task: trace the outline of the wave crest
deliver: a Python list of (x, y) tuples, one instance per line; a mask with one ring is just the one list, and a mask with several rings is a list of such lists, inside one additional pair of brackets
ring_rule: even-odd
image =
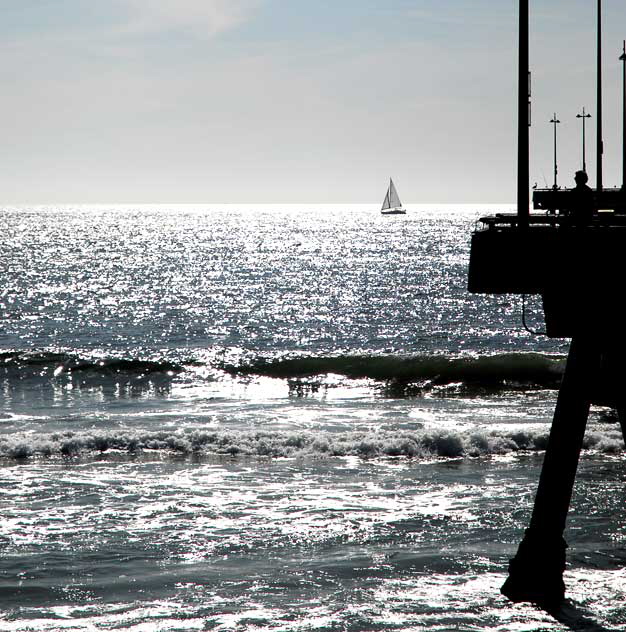
[(315, 356), (274, 359), (259, 358), (237, 365), (222, 365), (223, 369), (233, 374), (249, 374), (280, 378), (302, 378), (332, 373), (353, 379), (367, 378), (380, 381), (417, 382), (429, 382), (435, 385), (458, 383), (479, 384), (484, 386), (511, 385), (532, 385), (548, 388), (558, 388), (564, 368), (564, 358), (538, 353), (505, 353), (478, 357), (452, 357), (441, 355), (400, 356), (396, 355), (355, 355)]
[[(318, 458), (353, 456), (364, 458), (400, 457), (422, 459), (437, 457), (453, 458), (511, 454), (522, 451), (540, 451), (546, 448), (549, 430), (547, 426), (541, 429), (487, 430), (460, 432), (442, 430), (358, 432), (318, 434), (311, 432), (246, 432), (242, 431), (142, 432), (123, 431), (99, 432), (64, 432), (46, 436), (18, 435), (0, 437), (0, 459), (25, 459), (31, 457), (50, 457), (91, 456), (112, 451), (133, 454), (149, 451), (156, 451), (187, 455), (212, 455), (233, 457)], [(604, 428), (587, 432), (584, 449), (594, 449), (607, 453), (622, 453), (624, 446), (619, 428)]]
[(76, 355), (59, 352), (44, 351), (38, 352), (8, 352), (0, 353), (0, 371), (22, 377), (26, 377), (31, 374), (44, 375), (49, 374), (55, 376), (68, 373), (72, 373), (109, 376), (122, 374), (135, 375), (142, 375), (160, 373), (165, 373), (175, 374), (183, 371), (183, 367), (174, 363), (163, 360), (150, 360), (119, 358), (104, 358), (86, 359)]

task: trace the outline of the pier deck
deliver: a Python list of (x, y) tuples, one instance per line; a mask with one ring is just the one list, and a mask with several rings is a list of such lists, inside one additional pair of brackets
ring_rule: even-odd
[(571, 337), (582, 331), (592, 331), (609, 336), (623, 330), (624, 322), (623, 295), (625, 287), (624, 268), (626, 257), (626, 216), (613, 213), (601, 213), (589, 224), (581, 227), (573, 226), (568, 216), (531, 214), (527, 228), (519, 228), (517, 214), (500, 214), (480, 218), (483, 230), (478, 230), (472, 235), (468, 282), (469, 291), (475, 293), (506, 294), (538, 294), (542, 296), (546, 320), (547, 335), (554, 337)]

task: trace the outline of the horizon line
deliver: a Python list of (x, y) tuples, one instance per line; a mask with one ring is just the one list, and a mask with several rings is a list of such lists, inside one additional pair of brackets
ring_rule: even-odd
[[(0, 202), (0, 208), (30, 206), (34, 207), (53, 206), (102, 206), (106, 205), (117, 206), (146, 206), (150, 205), (167, 206), (259, 206), (305, 206), (309, 205), (322, 206), (380, 206), (380, 201), (372, 202), (318, 202), (312, 201), (290, 202), (246, 202), (242, 201), (236, 202), (199, 202), (149, 201), (142, 202), (120, 201), (101, 201), (97, 202), (75, 201), (67, 201), (63, 202)], [(482, 205), (489, 206), (495, 206), (499, 205), (516, 206), (516, 201), (484, 202), (449, 202), (438, 201), (434, 202), (406, 202), (402, 206), (427, 206), (440, 205), (451, 206), (455, 205), (472, 206)]]

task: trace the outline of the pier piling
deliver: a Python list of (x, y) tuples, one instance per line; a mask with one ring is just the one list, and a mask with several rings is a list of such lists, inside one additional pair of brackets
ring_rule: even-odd
[(598, 346), (592, 339), (579, 337), (572, 340), (562, 383), (560, 388), (530, 524), (520, 545), (516, 556), (510, 561), (508, 578), (500, 591), (514, 602), (528, 601), (544, 605), (556, 604), (563, 600), (565, 592), (563, 577), (566, 545), (563, 535), (588, 417), (594, 380), (600, 371), (602, 355)]

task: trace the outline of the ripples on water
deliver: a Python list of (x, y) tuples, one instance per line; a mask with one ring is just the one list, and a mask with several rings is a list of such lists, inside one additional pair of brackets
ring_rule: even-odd
[(303, 207), (282, 208), (105, 208), (5, 210), (0, 217), (3, 245), (1, 309), (5, 315), (4, 345), (9, 346), (13, 340), (24, 346), (98, 350), (103, 352), (183, 353), (185, 349), (240, 348), (274, 352), (359, 350), (442, 351), (537, 348), (537, 343), (527, 344), (519, 329), (519, 303), (509, 297), (495, 299), (468, 295), (466, 285), (469, 236), (479, 211), (433, 207), (398, 218), (382, 217), (364, 208)]
[[(166, 207), (5, 209), (0, 214), (2, 245), (0, 303), (0, 495), (0, 630), (561, 630), (563, 626), (530, 606), (512, 606), (497, 592), (529, 515), (566, 344), (530, 336), (520, 328), (520, 304), (516, 298), (470, 296), (466, 290), (469, 235), (483, 208), (416, 207), (403, 217), (380, 217), (375, 207)], [(610, 410), (594, 406), (570, 521), (568, 591), (579, 609), (572, 616), (626, 630), (623, 561), (623, 442)], [(539, 324), (540, 304), (532, 300), (528, 319)]]

